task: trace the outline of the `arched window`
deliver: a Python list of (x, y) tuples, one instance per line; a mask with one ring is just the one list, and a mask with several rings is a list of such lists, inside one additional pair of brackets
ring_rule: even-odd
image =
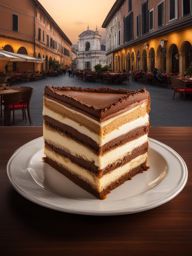
[(47, 57), (46, 55), (45, 62), (46, 71), (48, 71), (49, 67), (48, 55)]
[(126, 57), (127, 61), (127, 67), (126, 65), (127, 68), (128, 73), (131, 69), (131, 62), (130, 57), (131, 59), (130, 54), (129, 52), (127, 55), (127, 59)]
[(85, 51), (89, 51), (90, 49), (90, 42), (86, 42), (85, 47)]
[(161, 72), (166, 72), (167, 66), (166, 62), (167, 56), (167, 51), (165, 47), (163, 48), (159, 45), (158, 49), (157, 50), (157, 56), (159, 60), (159, 68)]
[(10, 45), (5, 45), (3, 48), (4, 50), (10, 52), (14, 53), (13, 47)]
[(53, 64), (53, 62), (52, 57), (49, 57), (49, 69), (51, 69)]
[(20, 54), (28, 55), (28, 53), (25, 47), (20, 47), (17, 53)]
[(140, 62), (141, 56), (140, 55), (140, 51), (137, 52), (136, 66), (137, 70), (140, 70)]
[(179, 52), (177, 46), (174, 44), (173, 43), (170, 47), (169, 51), (169, 55), (171, 60), (171, 72), (175, 74), (178, 74), (179, 72)]
[(144, 72), (147, 72), (147, 54), (146, 50), (143, 50), (142, 57), (142, 68)]
[(155, 52), (154, 48), (151, 48), (149, 52), (150, 66), (150, 71), (154, 71), (155, 67)]
[(118, 56), (118, 72), (122, 71), (121, 70), (121, 58), (122, 57)]
[(182, 46), (181, 49), (182, 57), (184, 61), (184, 68), (185, 72), (191, 65), (192, 67), (192, 45), (189, 43), (191, 42), (185, 41)]
[(134, 52), (132, 52), (131, 55), (131, 70), (133, 71), (134, 70), (134, 66), (135, 58)]

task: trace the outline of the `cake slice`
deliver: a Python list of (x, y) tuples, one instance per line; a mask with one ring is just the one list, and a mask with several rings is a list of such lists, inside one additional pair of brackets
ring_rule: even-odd
[(106, 88), (89, 89), (66, 87), (46, 87), (44, 97), (43, 116), (44, 120), (43, 133), (45, 144), (44, 152), (46, 162), (81, 187), (90, 192), (100, 199), (104, 199), (108, 193), (135, 175), (147, 169), (149, 120), (150, 100), (149, 93), (145, 90), (141, 90), (133, 92), (125, 90), (118, 90)]

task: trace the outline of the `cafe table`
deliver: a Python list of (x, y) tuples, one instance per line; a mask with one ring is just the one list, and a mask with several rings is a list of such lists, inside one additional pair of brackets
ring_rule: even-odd
[(6, 86), (1, 88), (0, 86), (0, 96), (12, 94), (17, 93), (19, 92), (19, 88), (18, 87), (16, 88), (12, 88), (10, 87)]
[(192, 78), (188, 78), (182, 77), (184, 78), (176, 78), (181, 82), (182, 82), (185, 87), (188, 88), (192, 88)]
[[(21, 92), (20, 88), (18, 87), (14, 88), (13, 86), (13, 88), (8, 86), (3, 86), (1, 87), (0, 88), (0, 110), (2, 113), (2, 102), (3, 96), (9, 97), (9, 95), (11, 95), (16, 94)], [(10, 110), (8, 108), (4, 108), (3, 113), (4, 111), (4, 125), (8, 125), (10, 122)]]
[(42, 127), (0, 127), (0, 255), (29, 256), (48, 255), (89, 255), (93, 256), (114, 255), (128, 255), (132, 256), (143, 255), (164, 256), (169, 255), (188, 256), (192, 256), (192, 127), (167, 127), (151, 128), (149, 136), (168, 145), (178, 152), (185, 160), (189, 171), (189, 178), (186, 186), (182, 192), (175, 198), (171, 201), (155, 209), (140, 213), (130, 215), (107, 217), (101, 217), (74, 215), (59, 212), (39, 206), (25, 199), (14, 190), (8, 180), (6, 173), (6, 165), (8, 160), (17, 148), (30, 141), (42, 135)]

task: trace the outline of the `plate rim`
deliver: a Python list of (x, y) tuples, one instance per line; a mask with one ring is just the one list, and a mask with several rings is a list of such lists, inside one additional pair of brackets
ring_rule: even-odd
[[(43, 140), (43, 136), (36, 138), (26, 143), (17, 149), (12, 155), (9, 159), (7, 163), (7, 174), (9, 181), (15, 190), (22, 196), (26, 199), (40, 206), (42, 206), (49, 209), (54, 210), (65, 213), (80, 215), (99, 216), (113, 216), (126, 215), (138, 213), (150, 210), (158, 207), (170, 201), (178, 195), (184, 188), (188, 180), (188, 168), (184, 160), (174, 149), (158, 140), (149, 137), (149, 142), (151, 142), (160, 146), (172, 153), (177, 159), (181, 165), (182, 167), (182, 178), (180, 182), (177, 187), (175, 187), (173, 191), (169, 193), (172, 194), (163, 199), (152, 202), (146, 206), (140, 208), (136, 210), (133, 209), (133, 211), (126, 209), (116, 209), (112, 211), (100, 211), (102, 212), (96, 211), (98, 212), (88, 211), (84, 210), (84, 211), (76, 209), (68, 209), (48, 203), (45, 202), (25, 191), (19, 186), (14, 181), (11, 176), (11, 171), (10, 167), (12, 162), (17, 155), (26, 147), (27, 147), (31, 144), (35, 144), (35, 141), (39, 141)], [(157, 185), (158, 187), (161, 183)], [(162, 156), (158, 151), (157, 152)]]

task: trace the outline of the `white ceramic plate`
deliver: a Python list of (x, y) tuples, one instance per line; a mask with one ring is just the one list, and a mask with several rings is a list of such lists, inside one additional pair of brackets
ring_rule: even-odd
[(26, 198), (35, 203), (52, 209), (69, 213), (89, 215), (118, 215), (129, 214), (148, 210), (161, 205), (169, 201), (179, 194), (184, 187), (187, 181), (188, 175), (187, 167), (183, 159), (171, 148), (155, 140), (150, 139), (149, 162), (150, 169), (144, 173), (136, 175), (132, 180), (126, 182), (118, 188), (113, 191), (108, 196), (106, 200), (99, 200), (73, 183), (48, 165), (44, 163), (42, 159), (43, 155), (43, 138), (38, 138), (26, 144), (17, 150), (8, 162), (7, 169), (7, 173), (10, 181), (15, 189)]

